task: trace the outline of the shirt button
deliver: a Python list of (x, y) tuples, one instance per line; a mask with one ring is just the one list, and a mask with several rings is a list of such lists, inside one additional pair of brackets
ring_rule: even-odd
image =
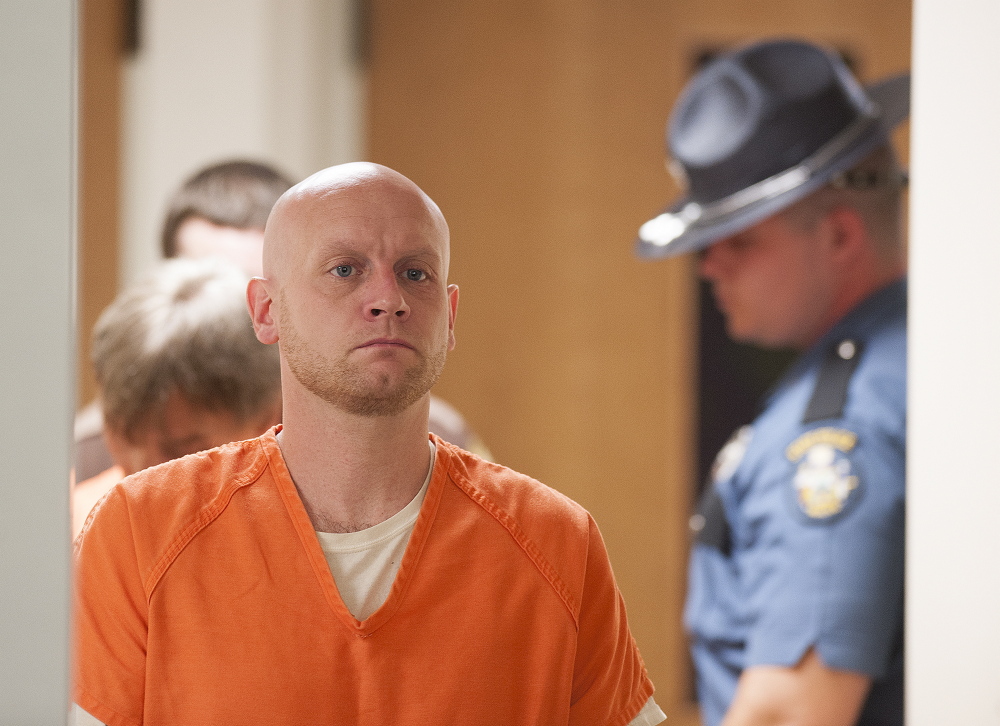
[(705, 517), (700, 514), (693, 514), (689, 520), (689, 527), (692, 532), (697, 534), (705, 527)]
[(837, 349), (837, 353), (840, 358), (844, 360), (851, 360), (856, 354), (857, 348), (856, 343), (852, 340), (848, 339), (841, 342)]

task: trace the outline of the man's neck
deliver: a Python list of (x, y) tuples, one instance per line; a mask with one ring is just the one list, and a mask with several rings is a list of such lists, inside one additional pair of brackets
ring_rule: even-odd
[(428, 395), (397, 416), (370, 417), (348, 414), (323, 402), (292, 394), (286, 396), (283, 412), (283, 427), (277, 438), (283, 457), (316, 531), (335, 532), (358, 531), (378, 524), (401, 510), (417, 494), (425, 479), (431, 461), (427, 441)]
[(856, 274), (847, 278), (841, 286), (822, 324), (816, 327), (810, 338), (793, 347), (803, 350), (808, 349), (818, 341), (848, 314), (864, 301), (876, 293), (907, 275), (905, 262), (899, 261), (895, 263), (887, 263), (882, 266), (863, 268)]

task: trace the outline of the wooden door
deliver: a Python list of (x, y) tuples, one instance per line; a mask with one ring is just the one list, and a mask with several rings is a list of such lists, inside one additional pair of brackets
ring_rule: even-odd
[(79, 0), (79, 55), (78, 244), (77, 255), (78, 405), (84, 405), (94, 398), (96, 387), (90, 361), (90, 335), (98, 316), (118, 293), (119, 175), (121, 139), (121, 68), (125, 55), (127, 4), (124, 0)]
[(628, 609), (630, 624), (657, 689), (657, 700), (675, 726), (698, 722), (681, 619), (688, 542), (687, 523), (694, 485), (697, 285), (691, 258), (642, 264), (631, 255), (636, 228), (678, 193), (664, 167), (662, 130), (672, 104), (700, 54), (763, 36), (796, 35), (829, 43), (850, 53), (863, 79), (908, 67), (911, 10), (906, 0), (773, 0), (751, 3), (717, 0), (642, 2), (527, 0), (370, 0), (369, 158), (408, 174), (440, 204), (452, 229), (452, 280), (461, 287), (456, 349), (436, 390), (465, 414), (502, 463), (538, 478), (587, 506), (601, 526)]

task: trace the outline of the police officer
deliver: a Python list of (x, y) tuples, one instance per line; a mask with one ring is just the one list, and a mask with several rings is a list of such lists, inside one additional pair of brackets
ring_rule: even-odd
[(718, 456), (710, 483), (691, 524), (695, 531), (685, 617), (691, 638), (699, 699), (706, 724), (902, 724), (903, 555), (906, 331), (905, 249), (900, 198), (906, 181), (888, 141), (891, 130), (909, 114), (909, 82), (906, 74), (863, 88), (838, 57), (811, 44), (784, 40), (758, 43), (714, 59), (684, 89), (667, 126), (672, 166), (687, 184), (686, 196), (640, 228), (637, 254), (653, 259), (698, 251), (701, 274), (710, 282), (732, 338), (768, 347), (793, 347), (802, 354), (766, 400), (762, 415), (734, 435)]

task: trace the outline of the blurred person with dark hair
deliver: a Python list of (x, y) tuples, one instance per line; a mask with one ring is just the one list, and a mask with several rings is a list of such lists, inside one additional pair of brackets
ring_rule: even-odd
[(766, 724), (900, 726), (903, 721), (903, 586), (906, 370), (906, 259), (901, 198), (907, 180), (890, 145), (890, 131), (909, 114), (909, 76), (903, 74), (863, 88), (837, 55), (807, 43), (782, 40), (752, 44), (712, 60), (686, 85), (667, 124), (672, 167), (687, 188), (684, 196), (640, 229), (637, 254), (655, 259), (696, 251), (701, 275), (710, 282), (731, 338), (767, 347), (793, 348), (802, 354), (768, 396), (759, 418), (738, 430), (721, 452), (691, 525), (693, 537), (685, 621), (690, 634), (700, 704), (706, 726), (762, 726)]
[(148, 278), (119, 295), (98, 320), (93, 333), (92, 359), (99, 387), (104, 423), (104, 437), (115, 465), (74, 488), (74, 535), (79, 532), (88, 513), (103, 494), (122, 478), (150, 466), (225, 443), (256, 436), (280, 421), (280, 368), (276, 349), (258, 342), (245, 308), (246, 276), (237, 269), (217, 260), (174, 260), (163, 264)]
[(162, 254), (165, 258), (182, 257), (192, 258), (217, 257), (228, 260), (244, 269), (249, 276), (259, 276), (261, 272), (261, 254), (265, 223), (274, 203), (293, 183), (269, 165), (245, 160), (232, 160), (208, 166), (187, 180), (170, 199), (161, 235)]

